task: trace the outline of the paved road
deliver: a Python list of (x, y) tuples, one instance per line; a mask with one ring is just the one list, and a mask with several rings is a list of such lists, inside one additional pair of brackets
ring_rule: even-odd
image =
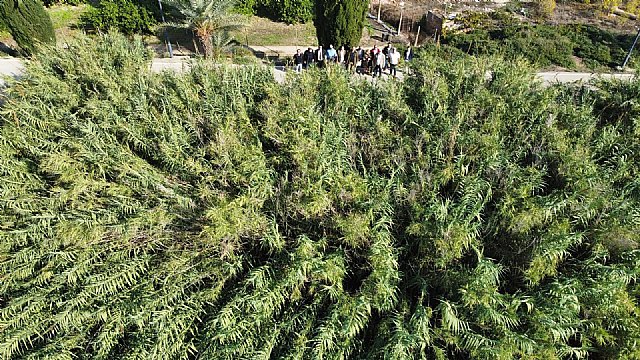
[[(579, 82), (586, 82), (595, 78), (609, 79), (614, 78), (624, 80), (631, 80), (635, 75), (627, 73), (609, 74), (588, 73), (566, 72), (540, 72), (536, 74), (545, 84)], [(154, 59), (151, 65), (152, 70), (158, 72), (165, 70), (171, 70), (180, 72), (188, 69), (189, 65), (185, 58), (174, 58), (172, 59)], [(21, 60), (13, 58), (0, 58), (0, 85), (3, 85), (2, 76), (18, 76), (21, 74), (23, 67)], [(274, 70), (274, 76), (279, 83), (285, 80), (285, 73), (279, 67)]]
[(611, 79), (630, 80), (634, 78), (635, 74), (629, 73), (617, 73), (613, 74), (601, 73), (589, 73), (567, 72), (538, 72), (537, 76), (542, 79), (545, 84), (579, 82), (577, 81), (586, 82), (595, 79)]
[[(593, 73), (571, 72), (538, 72), (537, 75), (546, 85), (558, 83), (587, 82), (594, 79), (613, 79), (630, 80), (636, 75), (629, 73), (617, 73), (613, 74), (605, 73)], [(182, 59), (154, 59), (151, 68), (155, 71), (170, 70), (183, 71), (189, 67)], [(274, 76), (278, 82), (283, 82), (285, 78), (285, 73), (283, 67), (278, 67), (274, 69)], [(401, 79), (403, 74), (398, 74)], [(1, 71), (1, 64), (0, 66), (0, 73)]]
[(21, 60), (13, 58), (0, 58), (0, 88), (4, 83), (3, 76), (16, 77), (20, 75), (23, 69), (23, 65)]

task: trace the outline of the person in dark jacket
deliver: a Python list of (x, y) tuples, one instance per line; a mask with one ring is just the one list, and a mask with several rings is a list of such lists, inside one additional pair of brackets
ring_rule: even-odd
[(359, 60), (359, 56), (358, 51), (355, 47), (353, 47), (350, 52), (347, 53), (347, 58), (346, 62), (347, 66), (347, 70), (352, 73), (356, 72), (357, 66)]
[(411, 61), (413, 58), (413, 51), (410, 45), (408, 45), (404, 53), (404, 61)]
[(304, 52), (303, 57), (303, 68), (306, 69), (310, 68), (313, 65), (314, 61), (314, 53), (313, 49), (310, 47)]
[(318, 67), (322, 68), (324, 66), (325, 58), (325, 53), (323, 48), (322, 45), (320, 45), (315, 52), (315, 61)]
[(382, 49), (382, 53), (384, 54), (385, 58), (385, 64), (383, 70), (386, 70), (389, 66), (389, 52), (391, 47), (390, 43), (386, 43), (388, 44)]
[(297, 73), (301, 73), (304, 59), (303, 60), (303, 55), (300, 50), (301, 49), (297, 49), (296, 52), (297, 53), (293, 55), (293, 61), (295, 70)]
[(407, 73), (408, 74), (410, 70), (409, 63), (410, 62), (412, 61), (414, 55), (410, 44), (409, 43), (405, 51), (404, 52), (403, 58), (405, 65), (405, 73)]

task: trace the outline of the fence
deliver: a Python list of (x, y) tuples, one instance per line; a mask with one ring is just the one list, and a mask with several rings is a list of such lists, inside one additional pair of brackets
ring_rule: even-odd
[(388, 23), (397, 31), (400, 20), (400, 14), (402, 14), (402, 23), (400, 29), (400, 33), (413, 33), (417, 32), (418, 28), (427, 12), (441, 7), (441, 3), (436, 1), (422, 2), (420, 5), (401, 8), (398, 4), (381, 4), (381, 2), (373, 0), (369, 5), (369, 12), (377, 18), (379, 12), (380, 21), (381, 20)]
[[(400, 16), (402, 13), (402, 22), (400, 28), (400, 33), (408, 34), (410, 33), (415, 34), (420, 26), (420, 34), (429, 37), (439, 36), (442, 28), (442, 14), (446, 14), (447, 10), (458, 5), (463, 0), (450, 0), (446, 2), (442, 0), (437, 1), (435, 0), (421, 1), (419, 5), (415, 5), (405, 6), (401, 9), (399, 2), (393, 3), (383, 3), (379, 0), (372, 0), (369, 5), (369, 11), (374, 17), (378, 17), (383, 21), (389, 24), (397, 32), (400, 21)], [(428, 12), (432, 12), (431, 17), (427, 18)], [(435, 16), (436, 13), (440, 15)]]

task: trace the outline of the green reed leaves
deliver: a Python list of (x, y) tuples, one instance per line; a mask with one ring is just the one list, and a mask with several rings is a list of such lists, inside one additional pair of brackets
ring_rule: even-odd
[(508, 64), (499, 59), (469, 59), (451, 63), (423, 55), (405, 82), (358, 82), (339, 70), (309, 72), (276, 85), (268, 69), (216, 67), (197, 62), (188, 74), (149, 73), (149, 55), (140, 42), (111, 35), (70, 44), (70, 50), (46, 50), (28, 65), (24, 78), (11, 82), (2, 97), (0, 127), (0, 358), (101, 358), (160, 359), (231, 358), (550, 359), (597, 357), (638, 358), (638, 245), (640, 229), (638, 82), (602, 82), (594, 87), (541, 87), (524, 63)]

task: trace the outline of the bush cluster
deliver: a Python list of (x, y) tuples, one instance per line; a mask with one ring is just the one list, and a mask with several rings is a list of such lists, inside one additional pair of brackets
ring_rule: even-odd
[(593, 87), (542, 87), (525, 63), (483, 58), (442, 59), (436, 54), (418, 54), (411, 74), (401, 83), (356, 81), (339, 69), (329, 72), (313, 70), (277, 85), (269, 68), (226, 68), (197, 63), (187, 74), (149, 73), (150, 54), (139, 40), (131, 44), (120, 34), (69, 44), (68, 50), (47, 49), (27, 65), (24, 78), (9, 82), (0, 117), (0, 358), (131, 359), (570, 359), (638, 359), (640, 355), (640, 250), (640, 81), (596, 83)]
[(535, 0), (534, 5), (535, 15), (540, 18), (546, 19), (551, 17), (555, 11), (556, 5), (556, 0)]
[[(570, 69), (576, 69), (574, 56), (580, 58), (586, 67), (593, 69), (612, 68), (621, 63), (634, 38), (630, 35), (615, 34), (591, 25), (529, 25), (525, 24), (498, 26), (485, 22), (484, 28), (471, 31), (467, 33), (449, 34), (443, 39), (443, 43), (457, 48), (472, 55), (480, 55), (497, 54), (509, 58), (523, 57), (538, 67), (559, 66)], [(477, 21), (476, 16), (463, 23)]]
[(236, 11), (248, 15), (257, 15), (266, 17), (273, 20), (291, 24), (296, 23), (304, 23), (312, 20), (314, 12), (314, 0), (240, 0), (236, 6)]
[(42, 0), (44, 5), (48, 7), (55, 5), (59, 5), (63, 4), (76, 6), (83, 3), (87, 3), (89, 1), (87, 0)]
[(107, 31), (110, 29), (116, 29), (126, 34), (141, 33), (150, 33), (153, 27), (157, 22), (153, 12), (149, 10), (149, 6), (145, 6), (145, 2), (130, 0), (100, 0), (98, 6), (91, 9), (82, 16), (83, 23), (90, 28), (102, 31)]

